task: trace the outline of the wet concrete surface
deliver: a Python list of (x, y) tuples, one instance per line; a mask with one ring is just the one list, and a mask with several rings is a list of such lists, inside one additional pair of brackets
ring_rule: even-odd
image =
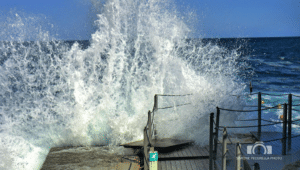
[(101, 170), (128, 170), (129, 168), (132, 170), (138, 170), (139, 166), (140, 158), (135, 154), (133, 149), (130, 148), (118, 147), (98, 146), (100, 147), (57, 147), (51, 148), (49, 152), (41, 170)]

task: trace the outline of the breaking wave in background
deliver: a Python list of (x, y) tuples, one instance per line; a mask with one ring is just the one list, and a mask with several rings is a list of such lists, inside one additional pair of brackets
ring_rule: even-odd
[[(216, 106), (228, 108), (242, 109), (238, 106), (244, 102), (228, 95), (243, 93), (246, 87), (243, 77), (251, 76), (244, 72), (249, 66), (241, 60), (241, 55), (237, 49), (229, 50), (210, 43), (204, 44), (199, 40), (189, 40), (188, 36), (192, 32), (171, 3), (167, 1), (153, 0), (144, 1), (136, 0), (109, 0), (101, 4), (101, 11), (97, 16), (96, 24), (98, 29), (92, 34), (89, 47), (84, 50), (78, 42), (70, 46), (62, 41), (55, 40), (48, 32), (40, 28), (37, 23), (33, 24), (34, 17), (19, 16), (16, 12), (6, 23), (7, 27), (0, 34), (5, 40), (0, 43), (0, 143), (0, 167), (6, 169), (36, 169), (41, 167), (51, 147), (66, 146), (107, 145), (116, 146), (122, 143), (143, 139), (143, 129), (147, 121), (147, 113), (153, 106), (153, 98), (155, 94), (194, 94), (188, 97), (159, 98), (159, 107), (174, 105), (190, 102), (191, 105), (162, 110), (156, 113), (155, 118), (156, 127), (160, 138), (170, 137), (174, 138), (195, 140), (198, 145), (208, 144), (208, 137), (209, 113), (215, 112)], [(234, 113), (229, 113), (225, 116), (221, 115), (223, 125), (232, 124), (238, 115)]]

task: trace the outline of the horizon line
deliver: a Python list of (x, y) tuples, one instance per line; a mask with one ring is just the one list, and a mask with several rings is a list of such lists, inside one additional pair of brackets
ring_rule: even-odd
[[(281, 36), (283, 37), (277, 36), (279, 37), (215, 37), (211, 38), (213, 37), (207, 38), (208, 37), (203, 38), (197, 37), (199, 38), (190, 37), (186, 39), (257, 39), (262, 38), (260, 39), (267, 38), (300, 38), (300, 36)], [(49, 40), (52, 41), (89, 41), (92, 39), (82, 39), (76, 40), (72, 39), (74, 40), (68, 39), (69, 40), (60, 39), (57, 39), (53, 40)], [(21, 41), (23, 42), (38, 41), (40, 40), (24, 40), (26, 41)], [(0, 40), (0, 42), (6, 41), (8, 40)], [(9, 39), (8, 42), (10, 42)]]

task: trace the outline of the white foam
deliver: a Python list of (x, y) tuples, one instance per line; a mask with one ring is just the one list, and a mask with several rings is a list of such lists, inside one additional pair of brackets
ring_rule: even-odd
[[(210, 44), (196, 48), (194, 44), (185, 42), (190, 30), (168, 2), (153, 0), (145, 1), (123, 0), (108, 0), (103, 7), (103, 13), (98, 14), (98, 30), (92, 35), (91, 46), (85, 50), (81, 50), (78, 44), (73, 45), (71, 49), (61, 44), (55, 42), (47, 43), (36, 42), (29, 46), (18, 47), (13, 44), (2, 45), (0, 50), (12, 52), (10, 59), (6, 60), (0, 70), (6, 70), (0, 73), (0, 92), (4, 105), (1, 111), (6, 138), (1, 146), (8, 155), (5, 159), (0, 159), (0, 165), (7, 169), (35, 169), (43, 163), (49, 148), (60, 146), (86, 146), (103, 144), (113, 146), (122, 143), (143, 139), (143, 129), (147, 121), (147, 112), (153, 108), (153, 100), (154, 94), (181, 94), (194, 93), (188, 97), (159, 97), (159, 107), (172, 106), (189, 102), (191, 105), (162, 110), (156, 113), (155, 118), (159, 137), (170, 137), (195, 140), (199, 144), (208, 144), (208, 134), (208, 123), (209, 113), (216, 112), (216, 107), (242, 109), (239, 105), (245, 101), (229, 96), (233, 94), (241, 94), (246, 86), (237, 75), (242, 72), (245, 65), (241, 66), (236, 62), (239, 57), (237, 50), (227, 51), (223, 48)], [(220, 115), (223, 125), (233, 124), (238, 115), (232, 112)], [(121, 153), (120, 149), (116, 148), (112, 152)], [(43, 52), (46, 48), (50, 53)]]

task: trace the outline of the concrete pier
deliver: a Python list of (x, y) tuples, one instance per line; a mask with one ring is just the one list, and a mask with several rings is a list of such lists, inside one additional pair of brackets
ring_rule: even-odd
[(133, 149), (120, 147), (111, 148), (107, 146), (102, 146), (96, 147), (57, 147), (51, 148), (49, 152), (41, 170), (101, 170), (128, 170), (130, 167), (130, 170), (140, 170), (139, 161), (139, 157), (136, 155), (134, 155)]

